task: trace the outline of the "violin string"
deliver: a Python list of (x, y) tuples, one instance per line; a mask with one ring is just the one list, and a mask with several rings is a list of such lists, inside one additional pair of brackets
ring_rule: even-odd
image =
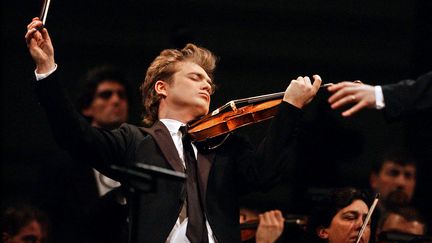
[[(231, 106), (230, 103), (234, 102), (235, 105), (238, 105), (246, 103), (251, 104), (262, 101), (281, 98), (283, 97), (285, 92), (278, 92), (276, 93), (268, 94), (239, 99), (229, 101), (229, 102), (222, 106), (214, 110), (214, 111), (210, 114), (215, 115), (226, 109), (226, 108)], [(324, 88), (334, 84), (332, 83), (328, 83), (321, 85), (320, 88)]]
[(237, 105), (245, 103), (249, 103), (250, 104), (261, 101), (279, 98), (283, 96), (284, 92), (278, 92), (280, 93), (276, 93), (270, 94), (257, 96), (246, 98), (239, 99), (233, 100), (218, 108), (213, 112), (212, 113), (212, 114), (216, 113), (216, 114), (225, 109), (231, 106), (230, 103), (234, 102)]
[[(268, 100), (274, 99), (281, 98), (283, 97), (285, 92), (279, 92), (275, 93), (256, 96), (245, 98), (233, 100), (231, 102), (234, 102), (237, 106), (237, 104), (248, 103), (250, 104), (253, 103)], [(329, 86), (333, 84), (332, 83), (328, 83), (320, 86), (320, 88), (324, 88)], [(225, 106), (224, 104), (224, 108), (229, 105), (230, 102), (229, 101)]]

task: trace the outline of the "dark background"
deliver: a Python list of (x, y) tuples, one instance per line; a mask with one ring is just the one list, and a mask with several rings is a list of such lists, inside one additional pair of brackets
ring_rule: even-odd
[[(291, 80), (304, 75), (320, 74), (325, 83), (359, 79), (368, 84), (388, 84), (407, 78), (415, 78), (431, 69), (431, 43), (430, 1), (408, 0), (378, 1), (374, 0), (360, 1), (287, 1), (225, 1), (174, 0), (170, 1), (107, 0), (61, 1), (53, 0), (46, 23), (55, 47), (56, 60), (66, 87), (73, 98), (78, 88), (78, 81), (88, 69), (101, 64), (115, 64), (125, 71), (135, 92), (131, 109), (131, 123), (139, 124), (141, 111), (138, 87), (150, 62), (162, 49), (182, 46), (189, 41), (210, 49), (220, 58), (215, 80), (220, 87), (213, 98), (212, 109), (232, 99), (283, 91)], [(386, 123), (380, 112), (371, 110), (363, 111), (352, 118), (342, 119), (339, 111), (330, 110), (325, 100), (329, 95), (323, 89), (306, 111), (299, 147), (292, 156), (294, 163), (287, 172), (283, 183), (270, 193), (264, 204), (294, 213), (303, 210), (299, 205), (304, 195), (297, 193), (322, 188), (350, 185), (368, 188), (368, 175), (371, 163), (389, 147), (407, 147), (413, 137), (408, 135), (419, 131), (402, 122)], [(22, 197), (31, 198), (42, 194), (44, 189), (36, 186), (42, 174), (50, 174), (42, 164), (66, 156), (55, 144), (43, 111), (38, 105), (32, 86), (34, 65), (27, 51), (24, 39), (26, 28), (32, 17), (39, 15), (42, 1), (2, 1), (2, 76), (1, 80), (2, 104), (2, 142), (1, 187), (6, 198)], [(241, 130), (255, 142), (263, 136), (268, 122)]]

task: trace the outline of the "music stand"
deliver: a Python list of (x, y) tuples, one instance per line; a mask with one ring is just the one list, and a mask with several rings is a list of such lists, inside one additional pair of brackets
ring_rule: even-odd
[(118, 173), (123, 178), (122, 182), (122, 186), (127, 189), (128, 194), (129, 218), (129, 243), (134, 243), (143, 242), (141, 236), (143, 233), (139, 231), (141, 225), (144, 219), (140, 217), (141, 203), (145, 198), (144, 192), (157, 191), (157, 180), (166, 180), (182, 182), (186, 179), (186, 174), (181, 172), (174, 171), (159, 167), (141, 163), (138, 163), (133, 166), (126, 166), (110, 165), (111, 169)]

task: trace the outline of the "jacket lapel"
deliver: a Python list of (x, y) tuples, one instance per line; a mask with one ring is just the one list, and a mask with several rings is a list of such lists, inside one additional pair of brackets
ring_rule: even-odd
[(178, 154), (177, 150), (171, 137), (170, 133), (163, 123), (157, 120), (153, 126), (149, 128), (142, 127), (140, 128), (153, 137), (154, 141), (156, 142), (162, 153), (165, 158), (175, 171), (184, 172), (183, 164)]
[[(169, 131), (163, 123), (157, 120), (153, 126), (149, 128), (142, 127), (140, 128), (153, 137), (165, 158), (175, 171), (184, 172), (183, 164), (179, 156)], [(213, 153), (207, 153), (203, 154), (198, 151), (197, 162), (197, 166), (199, 173), (199, 180), (201, 192), (201, 195), (204, 201), (206, 197), (206, 191), (209, 174), (211, 167), (215, 154)]]

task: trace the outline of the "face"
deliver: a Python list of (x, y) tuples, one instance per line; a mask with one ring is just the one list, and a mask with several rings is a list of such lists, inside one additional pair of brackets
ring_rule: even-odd
[(159, 118), (168, 118), (180, 120), (186, 123), (192, 120), (207, 114), (209, 110), (211, 90), (211, 83), (212, 81), (203, 68), (196, 64), (191, 62), (182, 62), (177, 64), (177, 72), (175, 72), (172, 78), (172, 82), (168, 83), (164, 81), (158, 81), (155, 86), (156, 92), (164, 97), (161, 101), (159, 109)]
[[(340, 210), (333, 218), (329, 227), (325, 228), (319, 229), (318, 234), (320, 238), (327, 239), (329, 243), (354, 243), (365, 219), (368, 212), (368, 206), (361, 200), (355, 200), (348, 206)], [(360, 242), (365, 243), (369, 243), (370, 231), (370, 221), (364, 232), (360, 241)]]
[(383, 199), (387, 200), (391, 200), (396, 202), (400, 201), (403, 203), (404, 201), (408, 202), (412, 199), (416, 182), (416, 169), (414, 165), (407, 165), (403, 166), (395, 163), (391, 161), (386, 161), (378, 175), (372, 173), (371, 180), (371, 185), (374, 190), (381, 193)]
[(104, 81), (99, 84), (96, 90), (95, 95), (92, 102), (89, 107), (82, 111), (84, 115), (92, 118), (92, 125), (97, 127), (101, 127), (110, 129), (118, 127), (121, 123), (126, 122), (128, 114), (128, 103), (126, 95), (125, 87), (117, 82), (109, 81)]
[(386, 220), (383, 225), (381, 231), (390, 231), (404, 233), (419, 235), (424, 235), (425, 231), (425, 226), (421, 223), (417, 221), (407, 221), (406, 219), (399, 215), (394, 213), (391, 213)]
[(3, 238), (3, 242), (8, 243), (42, 243), (46, 241), (46, 234), (42, 229), (40, 224), (35, 220), (34, 220), (20, 230), (17, 235), (11, 236), (4, 233)]

